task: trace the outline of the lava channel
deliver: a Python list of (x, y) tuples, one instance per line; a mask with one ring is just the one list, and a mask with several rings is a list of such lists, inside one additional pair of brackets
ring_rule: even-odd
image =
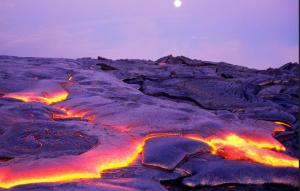
[(139, 141), (128, 141), (122, 146), (112, 146), (108, 145), (104, 148), (96, 148), (81, 155), (77, 156), (69, 156), (52, 159), (40, 159), (36, 161), (31, 161), (23, 162), (8, 166), (0, 167), (0, 188), (9, 188), (20, 185), (39, 183), (62, 182), (66, 182), (77, 181), (81, 179), (86, 179), (101, 178), (101, 172), (111, 169), (126, 167), (132, 164), (143, 150), (143, 144)]

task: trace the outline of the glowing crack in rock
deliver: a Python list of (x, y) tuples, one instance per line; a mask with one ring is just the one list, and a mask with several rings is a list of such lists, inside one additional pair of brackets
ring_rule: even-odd
[(279, 121), (274, 122), (279, 125), (281, 125), (291, 128), (291, 126), (289, 124)]
[(283, 127), (282, 127), (278, 126), (280, 127), (275, 127), (274, 130), (274, 132), (285, 132), (285, 128)]
[(287, 131), (286, 130), (285, 127), (281, 126), (278, 126), (274, 128), (272, 135), (274, 136), (278, 133)]
[(59, 119), (68, 119), (77, 118), (81, 120), (86, 120), (90, 122), (93, 122), (95, 119), (95, 115), (88, 115), (88, 112), (86, 111), (77, 111), (73, 109), (69, 109), (64, 107), (54, 106), (52, 106), (56, 109), (60, 111), (61, 111), (61, 113), (57, 113), (53, 112), (51, 118), (56, 120)]
[(292, 127), (288, 124), (280, 121), (277, 121), (274, 123), (278, 125), (275, 127), (274, 127), (272, 135), (275, 136), (277, 133), (286, 132), (287, 129)]

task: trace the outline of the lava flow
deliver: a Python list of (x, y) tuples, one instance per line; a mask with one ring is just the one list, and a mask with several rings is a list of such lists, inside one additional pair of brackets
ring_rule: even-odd
[(0, 167), (0, 188), (10, 188), (19, 185), (38, 183), (62, 182), (75, 181), (83, 179), (101, 178), (101, 172), (106, 170), (120, 168), (128, 166), (134, 162), (143, 148), (143, 144), (140, 144), (140, 141), (130, 141), (125, 145), (117, 148), (109, 145), (105, 148), (101, 149), (97, 148), (78, 156), (70, 156), (57, 159), (41, 159), (32, 164), (27, 163), (17, 164), (13, 166)]
[(35, 83), (31, 89), (27, 89), (20, 92), (7, 93), (2, 97), (7, 98), (11, 98), (20, 100), (24, 102), (38, 102), (42, 103), (46, 105), (50, 105), (56, 103), (66, 100), (69, 94), (66, 90), (62, 88), (62, 87), (59, 83), (45, 80), (42, 80), (41, 82)]
[(49, 94), (50, 93), (42, 93), (41, 95), (37, 95), (33, 92), (15, 93), (10, 93), (3, 96), (5, 98), (12, 98), (20, 100), (24, 102), (39, 102), (48, 105), (59, 102), (65, 100), (68, 96), (68, 92), (64, 91), (61, 91), (61, 92)]
[(61, 119), (72, 119), (76, 118), (82, 120), (86, 120), (90, 122), (93, 122), (95, 118), (95, 115), (88, 115), (88, 112), (84, 111), (76, 111), (72, 109), (69, 109), (65, 107), (54, 106), (54, 108), (61, 111), (61, 113), (52, 113), (52, 119), (56, 120)]
[(283, 151), (286, 148), (273, 138), (272, 137), (264, 139), (257, 138), (253, 137), (241, 136), (237, 134), (232, 133), (228, 133), (220, 136), (214, 136), (206, 138), (202, 138), (196, 135), (189, 135), (186, 137), (204, 142), (211, 146), (212, 150), (212, 154), (216, 154), (230, 160), (246, 160), (266, 165), (277, 167), (288, 167), (299, 168), (299, 161), (295, 158), (289, 156), (283, 153), (277, 152), (273, 150)]
[(272, 135), (275, 136), (276, 136), (276, 134), (283, 132), (287, 131), (285, 130), (292, 127), (288, 124), (280, 121), (277, 121), (274, 123), (278, 125), (273, 129), (273, 131)]
[(289, 124), (279, 121), (274, 122), (279, 125), (281, 125), (291, 128), (291, 124), (290, 126)]
[[(96, 149), (75, 157), (73, 157), (68, 160), (58, 161), (47, 159), (41, 159), (41, 161), (34, 165), (15, 167), (8, 167), (0, 168), (0, 187), (5, 188), (10, 188), (18, 185), (35, 183), (56, 182), (75, 181), (81, 179), (100, 178), (102, 172), (106, 170), (126, 167), (132, 164), (143, 150), (144, 145), (146, 141), (154, 137), (177, 136), (181, 136), (198, 141), (205, 142), (211, 146), (213, 154), (217, 154), (222, 156), (226, 159), (235, 160), (247, 160), (277, 167), (290, 167), (299, 168), (298, 160), (281, 153), (264, 148), (266, 144), (263, 140), (262, 146), (261, 144), (250, 139), (249, 140), (242, 138), (236, 134), (228, 134), (224, 136), (216, 137), (215, 136), (204, 139), (197, 135), (182, 135), (175, 133), (160, 133), (146, 136), (142, 141), (136, 141), (121, 147), (113, 152), (112, 149)], [(278, 146), (274, 145), (273, 147), (275, 150)]]
[[(76, 156), (64, 156), (59, 158), (49, 159), (41, 159), (34, 161), (26, 161), (0, 167), (0, 188), (10, 188), (19, 185), (37, 183), (74, 181), (82, 179), (100, 178), (103, 171), (111, 169), (127, 167), (135, 161), (143, 150), (146, 141), (155, 137), (178, 136), (207, 143), (212, 149), (211, 153), (222, 156), (223, 158), (231, 160), (245, 160), (276, 167), (288, 167), (299, 168), (299, 164), (297, 159), (280, 152), (285, 150), (284, 146), (271, 136), (267, 137), (261, 137), (257, 135), (245, 134), (241, 134), (233, 132), (223, 132), (222, 134), (218, 134), (208, 137), (203, 138), (199, 134), (193, 135), (189, 134), (167, 133), (163, 133), (151, 134), (143, 138), (139, 138), (127, 137), (122, 132), (115, 136), (116, 142), (106, 143), (104, 142), (95, 148), (83, 154)], [(59, 90), (57, 93), (31, 92), (11, 93), (4, 96), (21, 100), (25, 102), (34, 101), (49, 105), (67, 99), (68, 92)], [(53, 107), (60, 110), (64, 114), (53, 114), (53, 119), (70, 118), (85, 118), (90, 119), (86, 117), (87, 112), (75, 112), (70, 109), (54, 106)]]

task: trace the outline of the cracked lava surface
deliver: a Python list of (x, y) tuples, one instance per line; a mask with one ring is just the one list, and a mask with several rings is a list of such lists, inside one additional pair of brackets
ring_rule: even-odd
[[(30, 86), (23, 86), (20, 91), (12, 90), (6, 92), (1, 98), (13, 104), (30, 105), (34, 108), (44, 108), (46, 112), (43, 117), (37, 116), (35, 121), (52, 121), (59, 124), (65, 123), (71, 126), (79, 125), (86, 134), (96, 136), (98, 143), (80, 154), (60, 155), (52, 157), (43, 156), (31, 157), (21, 157), (0, 165), (0, 188), (10, 188), (21, 185), (43, 183), (59, 183), (80, 181), (84, 179), (100, 179), (104, 171), (128, 167), (137, 164), (145, 146), (149, 140), (157, 138), (178, 137), (203, 143), (209, 146), (210, 154), (220, 157), (224, 160), (243, 161), (255, 165), (260, 165), (275, 169), (280, 168), (293, 170), (299, 168), (298, 159), (288, 155), (285, 146), (274, 138), (275, 134), (283, 132), (292, 126), (281, 121), (273, 122), (250, 120), (227, 120), (204, 110), (189, 106), (193, 110), (200, 111), (189, 114), (183, 109), (187, 107), (185, 102), (174, 107), (172, 101), (160, 100), (143, 95), (131, 86), (124, 83), (110, 74), (88, 69), (78, 70), (76, 74), (65, 73), (66, 79), (42, 80), (29, 81)], [(2, 118), (7, 124), (14, 125), (19, 120), (23, 122), (29, 120), (23, 113), (27, 111), (22, 111), (15, 116), (13, 115)], [(79, 66), (75, 63), (68, 63), (68, 67), (75, 69)], [(96, 94), (94, 90), (97, 86), (107, 90), (96, 90), (102, 93)], [(45, 70), (51, 72), (53, 67), (47, 65)], [(27, 69), (19, 69), (20, 76)], [(78, 137), (85, 138), (81, 133), (76, 133)], [(18, 115), (20, 119), (14, 120)], [(34, 137), (33, 142), (38, 139)], [(188, 117), (187, 121), (183, 117)], [(127, 101), (126, 97), (131, 98)]]

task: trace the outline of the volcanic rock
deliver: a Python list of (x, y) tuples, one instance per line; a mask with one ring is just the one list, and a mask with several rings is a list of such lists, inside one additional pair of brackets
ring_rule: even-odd
[(298, 180), (297, 178), (298, 170), (293, 168), (274, 168), (242, 161), (222, 160), (224, 159), (208, 161), (200, 157), (194, 157), (180, 167), (177, 167), (186, 171), (191, 172), (192, 176), (185, 178), (182, 183), (190, 187), (203, 186), (214, 186), (228, 184), (245, 184), (249, 185), (270, 184), (286, 184), (292, 186), (298, 186)]
[(156, 182), (151, 180), (147, 180), (143, 179), (143, 180), (137, 178), (135, 179), (124, 179), (120, 178), (122, 179), (112, 180), (105, 180), (97, 181), (97, 180), (78, 183), (51, 184), (31, 185), (21, 186), (11, 189), (8, 190), (13, 191), (21, 191), (25, 190), (32, 191), (51, 191), (55, 190), (64, 191), (81, 191), (85, 190), (92, 191), (131, 191), (148, 190), (163, 191), (167, 191), (163, 186)]
[(170, 170), (174, 169), (182, 160), (196, 153), (207, 153), (211, 150), (207, 144), (201, 142), (188, 139), (179, 137), (170, 137), (159, 137), (148, 140), (146, 142), (143, 153), (143, 164), (149, 166), (158, 167), (163, 169)]
[[(112, 60), (103, 58), (58, 59), (54, 58), (25, 58), (0, 55), (0, 189), (17, 190), (147, 190), (225, 190), (229, 188), (235, 190), (278, 190), (295, 189), (298, 185), (297, 161), (299, 146), (297, 135), (299, 128), (299, 86), (299, 64), (290, 63), (276, 69), (258, 70), (237, 66), (222, 62), (213, 62), (191, 59), (182, 56), (176, 57), (170, 55), (156, 61), (131, 59)], [(254, 156), (260, 155), (268, 154), (289, 162), (286, 168), (278, 161), (273, 164), (268, 160), (257, 160)], [(252, 152), (257, 155), (243, 156)]]

